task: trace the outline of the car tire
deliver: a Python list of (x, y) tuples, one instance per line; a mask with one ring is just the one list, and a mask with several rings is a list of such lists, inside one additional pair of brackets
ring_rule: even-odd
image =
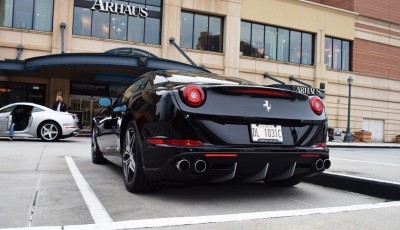
[(106, 163), (106, 159), (104, 158), (102, 153), (99, 149), (99, 147), (97, 143), (96, 127), (92, 129), (91, 142), (91, 150), (92, 162), (95, 164), (102, 164)]
[(50, 142), (57, 141), (60, 139), (61, 135), (61, 128), (56, 122), (50, 121), (45, 121), (39, 126), (38, 131), (38, 136), (44, 141)]
[(142, 152), (141, 141), (139, 136), (137, 127), (134, 121), (132, 120), (127, 125), (123, 141), (122, 154), (122, 167), (123, 179), (127, 190), (133, 193), (143, 193), (155, 191), (160, 188), (160, 182), (156, 181), (151, 181), (146, 178), (144, 173), (142, 159)]
[(264, 181), (265, 184), (274, 186), (279, 187), (289, 187), (294, 186), (300, 183), (301, 183), (301, 179), (297, 178), (291, 178), (289, 179), (277, 181)]

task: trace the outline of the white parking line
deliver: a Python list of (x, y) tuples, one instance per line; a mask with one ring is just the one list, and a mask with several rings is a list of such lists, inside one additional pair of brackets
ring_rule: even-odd
[(294, 210), (274, 211), (262, 212), (221, 215), (198, 216), (188, 217), (178, 217), (154, 219), (149, 219), (125, 221), (97, 224), (80, 225), (58, 226), (37, 227), (29, 228), (12, 228), (7, 230), (23, 229), (40, 230), (60, 229), (67, 230), (81, 230), (89, 230), (94, 229), (98, 230), (105, 229), (127, 229), (150, 228), (155, 228), (176, 226), (191, 225), (214, 223), (219, 223), (237, 221), (244, 221), (264, 219), (288, 217), (305, 216), (309, 215), (337, 213), (385, 208), (400, 207), (400, 201), (395, 201), (391, 202), (385, 202), (381, 203), (334, 207), (307, 209)]
[(329, 158), (332, 160), (338, 160), (347, 161), (356, 162), (363, 163), (374, 164), (378, 165), (391, 166), (400, 167), (400, 165), (398, 164), (393, 164), (383, 163), (377, 162), (365, 161), (355, 160), (343, 158)]
[(356, 176), (343, 174), (331, 172), (324, 172), (324, 174), (328, 174), (342, 176), (352, 178), (364, 180), (378, 182), (400, 186), (400, 183), (389, 181), (382, 180), (369, 178)]
[(101, 223), (108, 223), (113, 222), (111, 217), (97, 197), (84, 178), (80, 172), (71, 156), (65, 156), (68, 166), (75, 181), (80, 191), (88, 209), (93, 219), (96, 224)]

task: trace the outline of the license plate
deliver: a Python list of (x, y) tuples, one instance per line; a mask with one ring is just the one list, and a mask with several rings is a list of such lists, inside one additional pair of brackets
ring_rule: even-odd
[(252, 141), (255, 142), (262, 142), (279, 143), (283, 143), (282, 127), (279, 125), (271, 125), (255, 124), (251, 124), (251, 133)]

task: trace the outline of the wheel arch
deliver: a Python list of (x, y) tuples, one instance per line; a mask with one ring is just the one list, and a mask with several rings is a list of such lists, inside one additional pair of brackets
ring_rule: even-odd
[(45, 119), (47, 120), (43, 120), (42, 123), (41, 121), (37, 127), (36, 133), (37, 137), (40, 137), (40, 129), (44, 123), (48, 122), (52, 122), (58, 125), (59, 130), (60, 128), (61, 136), (63, 135), (62, 128), (60, 123), (54, 120), (50, 119)]

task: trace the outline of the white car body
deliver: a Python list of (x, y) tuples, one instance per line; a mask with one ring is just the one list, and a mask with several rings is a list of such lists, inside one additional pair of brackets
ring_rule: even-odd
[(14, 103), (0, 108), (0, 137), (8, 137), (10, 134), (10, 129), (12, 118), (11, 112), (17, 105), (32, 106), (32, 110), (27, 118), (29, 121), (27, 127), (22, 130), (15, 130), (14, 137), (25, 137), (40, 138), (45, 141), (56, 141), (61, 138), (66, 138), (72, 136), (76, 136), (79, 132), (78, 118), (76, 114), (72, 114), (67, 112), (63, 112), (55, 111), (47, 107), (32, 103), (20, 102), (18, 103)]

